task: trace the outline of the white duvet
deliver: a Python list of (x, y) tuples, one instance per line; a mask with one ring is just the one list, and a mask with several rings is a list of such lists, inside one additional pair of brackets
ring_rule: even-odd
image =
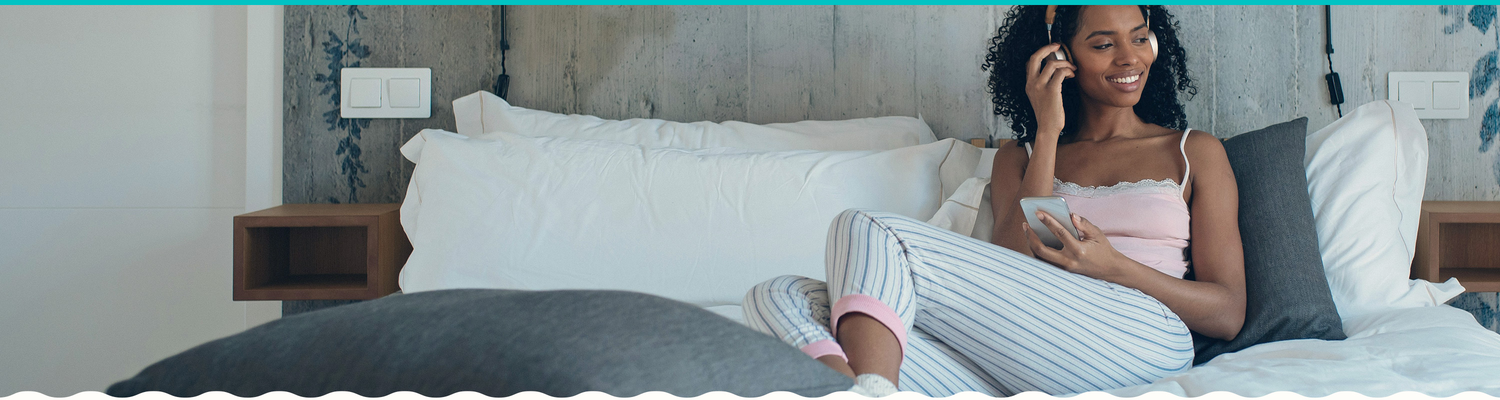
[(1468, 312), (1445, 306), (1410, 308), (1381, 312), (1343, 321), (1348, 339), (1342, 341), (1296, 340), (1266, 343), (1221, 356), (1181, 374), (1146, 385), (1117, 389), (1108, 392), (1120, 396), (1137, 396), (1146, 392), (1159, 391), (1184, 396), (1198, 396), (1217, 391), (1227, 391), (1241, 396), (1258, 397), (1278, 391), (1288, 391), (1307, 396), (1322, 397), (1341, 391), (1350, 391), (1381, 398), (1404, 390), (1444, 397), (1467, 391), (1476, 391), (1500, 396), (1500, 334), (1482, 328)]

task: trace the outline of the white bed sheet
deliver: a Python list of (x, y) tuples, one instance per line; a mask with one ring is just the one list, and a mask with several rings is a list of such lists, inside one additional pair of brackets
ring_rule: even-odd
[(1181, 374), (1163, 379), (1151, 384), (1111, 390), (1112, 395), (1133, 397), (1146, 392), (1159, 391), (1184, 396), (1198, 396), (1217, 391), (1225, 391), (1244, 396), (1257, 397), (1279, 391), (1288, 391), (1311, 397), (1322, 397), (1341, 391), (1350, 391), (1381, 398), (1404, 390), (1444, 397), (1467, 391), (1476, 391), (1500, 396), (1500, 334), (1482, 328), (1468, 312), (1444, 305), (1379, 312), (1344, 321), (1347, 339), (1342, 341), (1296, 340), (1266, 343), (1221, 356)]
[[(1500, 397), (1500, 333), (1483, 329), (1467, 311), (1444, 306), (1412, 308), (1375, 313), (1345, 321), (1347, 339), (1342, 341), (1296, 340), (1267, 343), (1222, 356), (1186, 372), (1149, 384), (1106, 391), (1120, 397), (1133, 397), (1148, 392), (1158, 391), (1184, 396), (1200, 396), (1219, 390), (1249, 397), (1258, 397), (1282, 390), (1312, 397), (1323, 397), (1341, 391), (1351, 391), (1374, 397), (1382, 397), (1404, 391), (1415, 391), (1434, 396), (1445, 397), (1472, 390)], [(707, 307), (711, 311), (743, 324), (743, 318), (740, 305)]]

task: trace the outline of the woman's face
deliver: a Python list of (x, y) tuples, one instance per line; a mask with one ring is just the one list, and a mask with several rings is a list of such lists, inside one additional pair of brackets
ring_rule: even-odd
[(1079, 15), (1077, 34), (1068, 43), (1076, 68), (1076, 80), (1086, 100), (1115, 107), (1132, 107), (1139, 102), (1154, 57), (1147, 37), (1149, 33), (1143, 15), (1136, 5), (1118, 6), (1094, 6), (1084, 7)]

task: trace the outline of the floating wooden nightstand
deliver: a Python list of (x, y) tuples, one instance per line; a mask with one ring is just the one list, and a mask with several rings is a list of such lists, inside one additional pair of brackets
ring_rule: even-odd
[(397, 291), (398, 273), (412, 251), (412, 247), (399, 223), (399, 204), (290, 204), (236, 216), (234, 220), (234, 253), (233, 300), (362, 300), (378, 298)]
[(1469, 292), (1500, 292), (1500, 202), (1426, 201), (1422, 205), (1411, 277), (1439, 283), (1455, 276)]

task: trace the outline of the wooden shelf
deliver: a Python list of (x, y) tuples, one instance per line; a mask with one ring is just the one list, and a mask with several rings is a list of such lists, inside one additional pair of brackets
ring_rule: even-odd
[(1456, 277), (1468, 292), (1500, 292), (1500, 202), (1425, 201), (1422, 205), (1411, 278), (1440, 282)]
[(381, 297), (397, 290), (398, 275), (412, 248), (399, 224), (399, 204), (352, 204), (348, 205), (294, 204), (235, 216), (233, 300), (361, 300)]
[(362, 289), (366, 287), (368, 279), (366, 275), (360, 274), (322, 274), (318, 275), (302, 275), (290, 276), (281, 280), (249, 289), (252, 290), (293, 290), (315, 288), (346, 289)]

